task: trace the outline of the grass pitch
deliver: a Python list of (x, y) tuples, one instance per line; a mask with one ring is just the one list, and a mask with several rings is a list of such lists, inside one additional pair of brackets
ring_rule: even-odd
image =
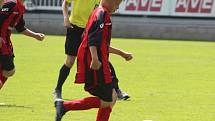
[[(143, 121), (147, 119), (154, 121), (215, 121), (215, 68), (215, 43), (211, 42), (179, 41), (152, 40), (142, 39), (112, 39), (112, 45), (130, 52), (134, 53), (134, 59), (128, 63), (118, 56), (112, 55), (109, 57), (115, 67), (120, 83), (120, 87), (132, 96), (129, 101), (118, 101), (113, 110), (110, 121)], [(46, 36), (45, 42), (37, 42), (30, 38), (16, 34), (12, 36), (15, 54), (16, 74), (8, 80), (6, 84), (0, 92), (0, 121), (54, 121), (55, 112), (52, 93), (57, 80), (59, 70), (63, 63), (65, 58), (64, 53), (64, 42), (65, 38), (62, 36)], [(63, 89), (63, 97), (66, 99), (74, 99), (88, 96), (88, 93), (84, 92), (82, 85), (73, 85), (76, 67), (73, 67)], [(96, 109), (91, 110), (72, 112), (67, 113), (62, 121), (94, 121), (96, 116)]]

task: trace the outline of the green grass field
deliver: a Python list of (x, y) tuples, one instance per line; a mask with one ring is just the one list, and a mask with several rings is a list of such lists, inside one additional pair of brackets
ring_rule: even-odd
[[(215, 62), (215, 43), (211, 42), (179, 41), (174, 41), (138, 39), (112, 39), (113, 46), (132, 52), (135, 58), (129, 62), (115, 55), (111, 55), (110, 60), (115, 66), (119, 79), (121, 80), (120, 85), (122, 89), (131, 95), (130, 101), (118, 101), (111, 115), (110, 121), (143, 121), (147, 119), (154, 121), (215, 121)], [(12, 36), (15, 54), (16, 73), (13, 77), (9, 79), (4, 87), (0, 92), (0, 103), (6, 103), (0, 105), (0, 121), (54, 121), (55, 111), (53, 104), (53, 98), (52, 93), (56, 84), (56, 80), (58, 76), (58, 72), (65, 59), (64, 52), (64, 36), (46, 36), (45, 42), (38, 42), (28, 37), (15, 34)], [(76, 85), (73, 83), (76, 69), (74, 66), (64, 86), (63, 98), (68, 99), (74, 99), (88, 96), (88, 93), (84, 92), (82, 85)], [(70, 112), (63, 118), (63, 121), (95, 121), (96, 113), (96, 109), (86, 111)]]

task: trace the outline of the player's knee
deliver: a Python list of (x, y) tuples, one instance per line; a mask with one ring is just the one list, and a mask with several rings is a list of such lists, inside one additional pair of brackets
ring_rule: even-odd
[(108, 102), (101, 100), (101, 104), (100, 108), (103, 108), (110, 107), (112, 102)]
[(8, 71), (4, 70), (3, 71), (3, 76), (6, 77), (10, 77), (14, 75), (15, 73), (15, 69), (13, 69)]
[(112, 102), (109, 102), (101, 100), (101, 106), (99, 107), (104, 108), (109, 107), (113, 108), (113, 107), (115, 104), (117, 100), (117, 95), (115, 91), (115, 89), (112, 94)]
[(76, 57), (74, 56), (67, 56), (66, 60), (65, 65), (70, 68), (72, 67), (75, 61)]
[(110, 105), (112, 108), (114, 106), (117, 100), (117, 94), (115, 90), (114, 88), (112, 96), (112, 101)]

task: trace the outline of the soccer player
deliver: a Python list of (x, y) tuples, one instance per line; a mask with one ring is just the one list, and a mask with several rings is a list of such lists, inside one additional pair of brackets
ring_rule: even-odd
[(89, 92), (93, 96), (75, 100), (67, 101), (62, 101), (62, 99), (55, 100), (56, 112), (56, 117), (55, 121), (61, 121), (62, 117), (67, 111), (86, 110), (93, 108), (98, 108), (97, 116), (95, 121), (108, 121), (110, 114), (115, 103), (117, 98), (116, 92), (113, 86), (113, 82), (111, 76), (111, 71), (109, 65), (109, 53), (114, 53), (115, 49), (110, 46), (111, 34), (112, 28), (112, 24), (110, 18), (111, 13), (115, 11), (118, 7), (121, 1), (122, 0), (101, 0), (99, 7), (94, 10), (88, 20), (84, 35), (83, 36), (83, 40), (78, 50), (77, 61), (77, 70), (75, 83), (85, 84), (85, 90)]
[(41, 41), (45, 38), (44, 34), (40, 33), (36, 33), (32, 31), (25, 27), (25, 22), (23, 18), (23, 15), (25, 11), (25, 8), (23, 4), (23, 1), (17, 0), (4, 0), (3, 5), (0, 12), (0, 56), (0, 89), (2, 88), (8, 77), (9, 77), (13, 76), (15, 72), (14, 59), (14, 55), (12, 43), (10, 39), (11, 34), (11, 30), (14, 28), (19, 32), (20, 32), (25, 35), (28, 36), (32, 37), (40, 41)]
[[(65, 46), (66, 61), (60, 69), (58, 78), (57, 85), (54, 92), (55, 99), (61, 99), (62, 97), (62, 87), (64, 83), (70, 72), (70, 70), (74, 63), (76, 58), (78, 49), (82, 40), (81, 37), (87, 22), (88, 18), (95, 7), (98, 6), (100, 0), (87, 0), (89, 1), (81, 0), (73, 0), (72, 4), (72, 12), (70, 17), (69, 18), (68, 12), (68, 8), (69, 4), (72, 0), (64, 0), (62, 6), (64, 18), (64, 25), (67, 29), (66, 39)], [(119, 99), (123, 99), (125, 100), (129, 98), (128, 94), (120, 90), (118, 84), (118, 80), (116, 76), (115, 71), (111, 71), (113, 72), (113, 80), (116, 81), (115, 86), (117, 93)], [(118, 54), (120, 55), (127, 60), (133, 59), (132, 58), (132, 54), (130, 53), (119, 50)], [(130, 58), (131, 59), (126, 59), (126, 58)], [(114, 69), (113, 67), (110, 69)]]

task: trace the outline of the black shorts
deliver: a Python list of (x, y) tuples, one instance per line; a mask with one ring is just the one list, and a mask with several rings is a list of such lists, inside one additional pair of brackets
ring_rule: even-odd
[(2, 69), (8, 71), (13, 70), (15, 68), (14, 61), (14, 56), (12, 55), (13, 56), (9, 55), (0, 55), (0, 62), (2, 65)]
[(113, 83), (108, 83), (110, 84), (105, 84), (101, 86), (101, 85), (94, 88), (90, 90), (87, 91), (94, 96), (98, 97), (104, 101), (108, 102), (112, 102), (113, 98), (112, 100), (113, 86), (114, 88)]
[[(112, 95), (114, 86), (114, 82), (113, 81), (110, 83), (105, 83), (104, 81), (104, 77), (105, 79), (102, 67), (99, 70), (95, 71), (90, 69), (86, 71), (86, 75), (85, 90), (87, 91), (91, 94), (98, 97), (103, 100), (108, 102), (112, 102)], [(98, 81), (96, 82), (95, 82), (94, 78), (95, 74)], [(98, 84), (95, 84), (96, 83)]]
[(65, 54), (73, 56), (77, 56), (78, 49), (82, 41), (82, 35), (84, 31), (84, 28), (81, 28), (75, 25), (71, 25), (74, 27), (72, 28), (67, 28), (66, 40), (65, 45)]

